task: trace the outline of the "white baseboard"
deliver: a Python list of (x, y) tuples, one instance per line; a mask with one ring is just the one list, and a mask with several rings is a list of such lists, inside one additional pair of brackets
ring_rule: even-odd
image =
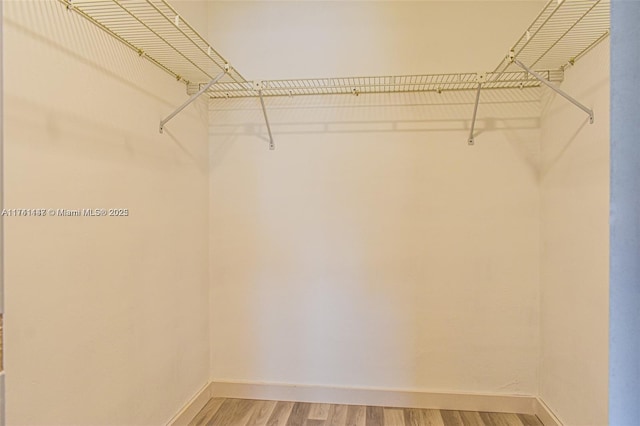
[(423, 408), (532, 414), (537, 416), (545, 426), (564, 426), (550, 408), (539, 398), (531, 396), (457, 393), (440, 393), (415, 390), (408, 390), (369, 388), (337, 387), (272, 383), (215, 381), (206, 385), (168, 422), (168, 426), (186, 426), (206, 404), (210, 398), (216, 397), (328, 403), (354, 405), (364, 405)]
[(366, 405), (417, 408), (448, 409), (455, 410), (537, 414), (538, 400), (532, 396), (508, 395), (469, 394), (461, 393), (439, 393), (417, 390), (339, 387), (269, 383), (215, 381), (210, 384), (211, 396), (235, 398), (328, 403), (354, 405)]
[(534, 414), (540, 419), (544, 426), (563, 426), (562, 423), (548, 406), (544, 402), (541, 398), (536, 398), (535, 410)]
[(207, 403), (211, 397), (212, 384), (210, 383), (199, 390), (183, 408), (166, 424), (169, 426), (187, 426), (189, 423)]

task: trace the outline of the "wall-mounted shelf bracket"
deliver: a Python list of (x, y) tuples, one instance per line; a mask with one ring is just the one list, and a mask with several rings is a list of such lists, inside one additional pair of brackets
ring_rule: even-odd
[(515, 53), (512, 49), (509, 53), (508, 58), (511, 63), (513, 63), (530, 74), (542, 83), (557, 93), (588, 114), (591, 125), (594, 121), (594, 115), (593, 110), (587, 107), (556, 86), (534, 71), (525, 65), (515, 57)]
[(266, 125), (269, 137), (269, 150), (275, 150), (275, 146), (266, 109), (264, 101), (262, 94), (262, 90), (264, 87), (263, 81), (255, 81), (254, 84), (254, 89), (257, 90), (261, 105)]
[(474, 132), (477, 113), (482, 85), (486, 81), (487, 77), (487, 73), (478, 73), (476, 77), (476, 81), (478, 84), (476, 95), (474, 110), (473, 114), (468, 142), (468, 145), (472, 146), (475, 142), (474, 137)]
[(230, 68), (229, 64), (225, 64), (225, 70), (217, 75), (208, 83), (196, 93), (194, 94), (171, 114), (164, 119), (160, 121), (159, 130), (162, 135), (164, 127), (167, 122), (168, 122), (193, 102), (200, 96), (208, 90), (223, 77), (229, 72)]

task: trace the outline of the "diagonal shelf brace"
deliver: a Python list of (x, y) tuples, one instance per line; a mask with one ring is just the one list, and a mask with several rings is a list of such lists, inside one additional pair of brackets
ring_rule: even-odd
[(225, 67), (226, 69), (215, 77), (207, 84), (196, 93), (193, 95), (179, 107), (171, 114), (164, 119), (160, 121), (159, 130), (162, 135), (164, 127), (167, 122), (168, 122), (205, 92), (212, 86), (220, 80), (223, 76), (227, 74), (229, 70), (228, 63)]
[(275, 150), (275, 145), (273, 139), (269, 121), (268, 118), (265, 105), (262, 94), (261, 88), (258, 92), (259, 97), (265, 121), (269, 136), (269, 149), (271, 150)]
[(474, 134), (476, 120), (482, 86), (487, 80), (487, 73), (477, 73), (475, 79), (478, 84), (475, 102), (473, 115), (471, 123), (470, 132), (468, 140), (468, 145), (472, 146), (475, 143)]
[(468, 141), (468, 145), (472, 146), (475, 142), (474, 137), (474, 132), (477, 113), (478, 108), (479, 104), (480, 94), (482, 86), (482, 82), (479, 82), (478, 85), (475, 102), (474, 110), (472, 119), (471, 124), (470, 132)]
[(513, 50), (509, 54), (509, 60), (521, 68), (551, 89), (557, 93), (588, 114), (591, 125), (594, 121), (594, 115), (593, 110), (587, 107), (553, 84), (548, 81), (543, 77), (522, 63), (522, 62), (515, 58)]

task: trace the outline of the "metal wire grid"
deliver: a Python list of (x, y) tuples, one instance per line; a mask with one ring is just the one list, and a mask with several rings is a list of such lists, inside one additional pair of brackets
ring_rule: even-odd
[[(226, 60), (207, 43), (205, 39), (182, 18), (175, 9), (164, 0), (58, 0), (63, 4), (98, 26), (152, 62), (178, 79), (188, 83), (200, 83), (210, 81), (225, 68)], [(238, 83), (247, 81), (232, 67), (223, 80)]]
[[(468, 90), (476, 89), (478, 85), (478, 73), (459, 73), (457, 74), (445, 74), (394, 76), (312, 79), (271, 80), (261, 82), (262, 96), (287, 96), (333, 94), (387, 93), (437, 91)], [(482, 87), (489, 89), (539, 87), (540, 82), (523, 71), (502, 73), (489, 73)], [(253, 83), (226, 83), (214, 84), (206, 93), (212, 98), (225, 98), (254, 97), (258, 95), (258, 90)], [(560, 82), (563, 77), (563, 71), (542, 71), (543, 76), (551, 81)]]
[[(549, 0), (541, 12), (512, 48), (516, 58), (529, 67), (535, 69), (564, 69), (568, 64), (572, 64), (594, 46), (608, 36), (610, 28), (610, 0)], [(505, 56), (494, 71), (508, 71), (519, 68), (509, 62)]]
[[(164, 0), (58, 0), (63, 3), (178, 79), (185, 81), (190, 89), (209, 81), (225, 67), (226, 60)], [(550, 0), (527, 30), (513, 47), (517, 58), (531, 68), (549, 70), (563, 70), (566, 65), (573, 62), (608, 35), (610, 0)], [(262, 82), (262, 96), (270, 96), (412, 92), (450, 90), (471, 90), (477, 87), (477, 73), (459, 73), (453, 74), (310, 79), (273, 80)], [(539, 82), (518, 69), (505, 58), (492, 73), (488, 73), (483, 84), (484, 89), (538, 87)], [(259, 95), (256, 88), (232, 67), (227, 75), (206, 92), (213, 98), (250, 97)], [(562, 72), (544, 71), (543, 75), (552, 81), (562, 81)]]

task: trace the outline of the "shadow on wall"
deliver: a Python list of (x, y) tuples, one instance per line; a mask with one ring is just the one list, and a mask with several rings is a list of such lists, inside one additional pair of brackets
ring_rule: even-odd
[[(191, 107), (174, 120), (165, 135), (158, 134), (159, 120), (187, 98), (183, 84), (56, 1), (4, 1), (4, 64), (5, 196), (7, 208), (83, 209), (87, 208), (126, 209), (128, 216), (32, 217), (10, 221), (6, 234), (7, 323), (6, 334), (7, 398), (7, 424), (163, 424), (204, 384), (208, 373), (207, 311), (208, 276), (207, 240), (202, 233), (207, 229), (208, 151), (205, 101), (199, 111)], [(82, 399), (82, 408), (73, 404)]]
[[(137, 54), (123, 55), (122, 51), (131, 51), (127, 47), (88, 21), (83, 19), (74, 12), (67, 11), (64, 5), (58, 1), (42, 2), (44, 1), (22, 2), (17, 1), (5, 3), (5, 17), (8, 27), (30, 38), (32, 42), (24, 46), (25, 53), (29, 54), (35, 43), (45, 44), (55, 52), (60, 52), (92, 68), (99, 73), (106, 73), (111, 77), (162, 102), (170, 103), (169, 99), (160, 97), (158, 93), (144, 90), (145, 85), (139, 83), (144, 80), (148, 71), (146, 61), (142, 60)], [(51, 53), (52, 57), (58, 53)], [(92, 37), (86, 35), (91, 33)]]
[[(346, 95), (332, 95), (264, 98), (272, 131), (277, 146), (278, 140), (293, 136), (316, 134), (385, 133), (395, 134), (401, 132), (470, 132), (476, 91), (450, 91), (439, 94), (435, 92)], [(474, 134), (480, 144), (483, 133), (499, 130), (510, 131), (517, 140), (515, 130), (539, 129), (541, 89), (536, 88), (482, 90)], [(255, 138), (256, 142), (267, 144), (268, 134), (258, 98), (238, 98), (234, 99), (211, 99), (210, 104), (210, 134), (215, 140), (213, 157), (214, 163), (228, 146), (240, 136)], [(466, 143), (466, 138), (462, 138), (460, 143)]]
[[(549, 173), (574, 145), (579, 139), (584, 130), (589, 128), (590, 124), (589, 117), (580, 111), (574, 111), (574, 106), (567, 102), (562, 101), (555, 104), (548, 104), (554, 99), (554, 94), (550, 90), (545, 88), (543, 95), (542, 103), (544, 112), (542, 119), (542, 123), (549, 119), (549, 117), (560, 116), (567, 110), (572, 111), (580, 121), (575, 120), (580, 125), (562, 130), (572, 132), (562, 135), (560, 148), (551, 153), (546, 154), (552, 156), (541, 161), (540, 170), (540, 176), (542, 180)], [(609, 78), (604, 78), (584, 88), (580, 91), (572, 94), (578, 99), (588, 99), (589, 94), (598, 93), (609, 86)], [(594, 110), (595, 123), (605, 118), (609, 111), (605, 110)], [(600, 73), (607, 75), (608, 71), (598, 70), (591, 70), (595, 73)]]
[[(5, 3), (5, 37), (15, 42), (8, 47), (20, 45), (19, 50), (8, 52), (14, 61), (37, 64), (46, 63), (46, 67), (25, 67), (20, 75), (15, 75), (15, 67), (8, 69), (6, 80), (10, 82), (29, 80), (29, 88), (7, 87), (6, 95), (11, 101), (13, 118), (24, 121), (23, 128), (47, 126), (58, 149), (68, 145), (69, 150), (92, 151), (99, 142), (106, 155), (110, 150), (119, 155), (123, 143), (132, 156), (142, 156), (172, 162), (193, 162), (203, 172), (207, 171), (206, 154), (207, 145), (196, 138), (177, 137), (182, 131), (171, 131), (171, 125), (164, 137), (158, 136), (158, 123), (187, 98), (185, 86), (144, 59), (135, 52), (74, 12), (70, 12), (58, 1), (41, 1), (27, 2), (13, 1)], [(181, 120), (197, 125), (207, 119), (206, 103), (199, 102), (182, 113)], [(155, 111), (133, 111), (122, 104), (143, 105), (154, 102)], [(104, 96), (105, 84), (117, 84), (119, 92), (128, 96)], [(71, 140), (91, 141), (92, 146), (70, 145)], [(75, 67), (82, 68), (85, 72), (71, 74), (64, 71)], [(51, 75), (67, 75), (68, 78), (51, 78)], [(39, 122), (35, 117), (46, 117), (46, 123)], [(137, 128), (129, 125), (131, 121), (140, 122)], [(29, 143), (43, 143), (31, 139)], [(172, 123), (177, 130), (181, 125)], [(74, 137), (62, 137), (71, 133)], [(167, 90), (157, 90), (158, 86)]]

